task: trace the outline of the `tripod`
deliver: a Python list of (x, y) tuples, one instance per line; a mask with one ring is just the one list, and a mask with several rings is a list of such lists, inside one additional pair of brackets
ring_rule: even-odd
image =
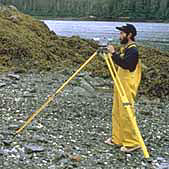
[(105, 61), (107, 65), (113, 80), (116, 86), (120, 96), (122, 102), (124, 106), (128, 113), (129, 118), (131, 121), (136, 134), (139, 140), (140, 145), (143, 151), (144, 155), (145, 158), (149, 158), (149, 155), (146, 147), (144, 143), (143, 139), (137, 126), (137, 124), (135, 120), (133, 118), (131, 114), (132, 110), (133, 111), (130, 104), (125, 92), (123, 85), (122, 85), (117, 73), (115, 66), (112, 60), (111, 56), (107, 51), (105, 47), (100, 47), (90, 58), (86, 60), (86, 61), (71, 77), (63, 83), (59, 89), (51, 96), (48, 97), (48, 98), (41, 107), (34, 112), (32, 114), (18, 130), (17, 128), (16, 134), (20, 133), (38, 114), (39, 113), (48, 106), (48, 105), (54, 98), (69, 82), (85, 67), (97, 54), (101, 54)]

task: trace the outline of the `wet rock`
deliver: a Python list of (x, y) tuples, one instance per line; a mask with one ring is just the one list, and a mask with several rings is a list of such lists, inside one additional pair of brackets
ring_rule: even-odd
[(19, 158), (20, 161), (25, 161), (28, 157), (26, 155), (24, 151), (19, 151), (19, 156), (18, 154)]
[(156, 168), (157, 169), (168, 169), (169, 167), (169, 161), (168, 163), (166, 159), (161, 157), (157, 157), (157, 159), (152, 162), (153, 164)]
[(69, 163), (68, 159), (63, 159), (61, 160), (60, 161), (60, 165), (63, 166), (67, 165)]
[(0, 88), (6, 86), (6, 83), (0, 82)]
[(39, 136), (35, 136), (31, 139), (35, 141), (35, 142), (39, 142), (39, 141), (44, 143), (48, 143), (48, 142), (47, 138)]
[(3, 140), (3, 142), (5, 146), (9, 146), (12, 142), (12, 140)]
[(20, 79), (20, 76), (16, 74), (10, 74), (12, 73), (8, 74), (8, 78), (9, 77), (13, 79), (18, 80)]
[(56, 153), (55, 151), (55, 155), (54, 158), (55, 162), (61, 160), (61, 159), (66, 157), (66, 153), (65, 155), (64, 151), (57, 151)]
[(166, 161), (165, 159), (161, 157), (157, 157), (157, 161), (163, 162)]
[(26, 154), (27, 153), (40, 152), (46, 151), (44, 150), (46, 149), (41, 146), (39, 146), (35, 144), (28, 144), (24, 145), (24, 146)]
[(49, 166), (49, 168), (47, 169), (56, 169), (56, 165), (53, 165)]
[(14, 124), (10, 124), (8, 127), (9, 131), (10, 129), (15, 130), (18, 128), (18, 125)]
[(2, 149), (0, 149), (0, 155), (4, 155), (4, 150)]
[(73, 155), (69, 157), (71, 158), (70, 159), (73, 161), (80, 162), (81, 158), (79, 155)]
[(14, 132), (13, 134), (13, 131), (10, 131), (6, 129), (7, 130), (1, 130), (1, 134), (3, 134), (5, 136), (11, 136), (9, 135), (13, 136)]
[(38, 91), (36, 89), (32, 89), (31, 88), (30, 93), (36, 93)]
[(158, 169), (168, 169), (169, 167), (169, 163), (165, 162), (167, 163), (161, 163), (158, 167)]
[(35, 96), (31, 93), (26, 91), (25, 93), (24, 91), (23, 97), (33, 97)]
[(0, 149), (0, 155), (7, 155), (11, 152), (10, 151), (9, 149)]

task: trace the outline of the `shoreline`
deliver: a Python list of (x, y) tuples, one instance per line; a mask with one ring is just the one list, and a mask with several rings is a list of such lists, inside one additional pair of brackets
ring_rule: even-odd
[(79, 17), (75, 18), (77, 17), (60, 17), (44, 16), (31, 16), (37, 19), (44, 20), (56, 20), (71, 21), (96, 21), (111, 22), (137, 22), (135, 23), (139, 22), (152, 23), (169, 23), (169, 21), (167, 20), (153, 20), (137, 19), (132, 19), (118, 18), (114, 19), (102, 18), (91, 18), (83, 17), (77, 18)]

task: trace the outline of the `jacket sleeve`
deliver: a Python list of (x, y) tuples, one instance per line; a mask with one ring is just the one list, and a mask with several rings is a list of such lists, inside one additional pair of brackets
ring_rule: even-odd
[(124, 69), (128, 69), (131, 72), (133, 72), (135, 69), (138, 62), (138, 52), (137, 48), (127, 48), (124, 57), (125, 58), (121, 58), (120, 56), (121, 55), (116, 53), (112, 54), (112, 58), (115, 63), (116, 64)]

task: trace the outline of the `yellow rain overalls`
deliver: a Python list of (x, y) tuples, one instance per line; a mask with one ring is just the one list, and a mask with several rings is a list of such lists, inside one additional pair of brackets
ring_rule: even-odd
[[(137, 137), (131, 121), (129, 118), (127, 110), (124, 107), (122, 101), (118, 92), (116, 86), (114, 86), (114, 96), (112, 114), (112, 141), (116, 144), (123, 145), (121, 146), (128, 147), (135, 147), (139, 145), (140, 145), (139, 141)], [(140, 83), (141, 77), (141, 65), (140, 60), (137, 65), (135, 70), (132, 72), (129, 71), (129, 70), (121, 68), (122, 67), (118, 66), (118, 70), (117, 72), (121, 82), (123, 86), (129, 101), (131, 105), (133, 110), (132, 112), (133, 120), (137, 120), (136, 119), (134, 111), (134, 99), (136, 95), (138, 87)], [(127, 47), (128, 48), (136, 47), (135, 43)], [(121, 51), (121, 55), (124, 55), (124, 49), (122, 53)]]

